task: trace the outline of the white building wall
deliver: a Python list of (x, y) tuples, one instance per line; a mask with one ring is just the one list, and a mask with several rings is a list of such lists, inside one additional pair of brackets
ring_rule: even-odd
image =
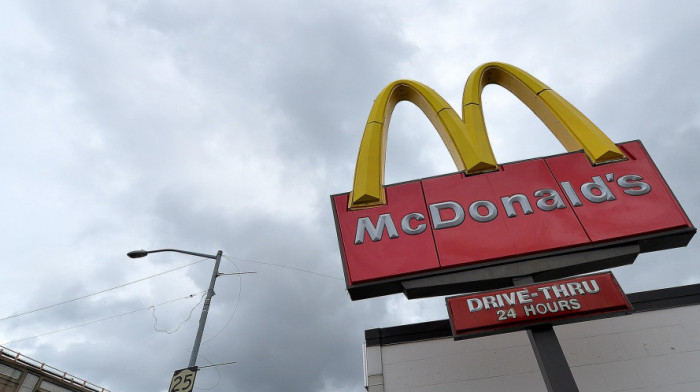
[[(648, 392), (700, 392), (700, 306), (696, 305), (640, 313), (554, 327), (581, 392), (621, 391)], [(494, 391), (541, 392), (546, 390), (531, 346), (525, 331), (457, 341), (447, 338), (380, 346), (367, 347), (366, 360), (366, 374), (370, 392), (479, 392)]]

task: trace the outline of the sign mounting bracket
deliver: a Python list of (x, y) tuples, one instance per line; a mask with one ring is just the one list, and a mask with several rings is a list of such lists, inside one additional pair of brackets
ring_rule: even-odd
[(515, 278), (523, 276), (531, 276), (534, 283), (577, 275), (603, 269), (616, 267), (633, 263), (640, 252), (640, 246), (636, 244), (628, 244), (609, 248), (593, 249), (588, 251), (558, 255), (487, 266), (471, 270), (465, 270), (448, 274), (432, 276), (404, 281), (402, 283), (404, 295), (409, 299), (448, 295), (503, 288), (512, 286)]

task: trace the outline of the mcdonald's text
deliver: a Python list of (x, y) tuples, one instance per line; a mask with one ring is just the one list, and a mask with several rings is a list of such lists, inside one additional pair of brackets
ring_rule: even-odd
[(632, 307), (611, 273), (609, 272), (564, 280), (464, 296), (452, 297), (446, 300), (454, 335), (456, 338), (510, 331), (539, 323), (572, 321), (577, 318), (607, 315), (611, 313), (630, 312)]
[[(593, 176), (590, 181), (579, 186), (581, 198), (569, 181), (559, 183), (572, 207), (583, 207), (582, 199), (595, 204), (619, 200), (606, 182), (616, 184), (621, 192), (633, 196), (644, 196), (653, 190), (648, 183), (642, 181), (643, 177), (636, 174), (629, 174), (616, 177), (614, 171), (602, 176)], [(545, 212), (568, 208), (567, 202), (556, 190), (551, 187), (533, 191), (533, 202), (524, 194), (504, 195), (498, 198), (507, 218), (514, 218), (518, 216), (518, 209), (523, 216), (535, 213), (532, 205)], [(375, 242), (385, 238), (392, 239), (400, 237), (394, 218), (390, 213), (378, 215), (375, 222), (368, 216), (358, 218), (354, 244), (359, 245), (364, 243), (366, 237)], [(441, 230), (459, 226), (465, 221), (465, 207), (455, 201), (449, 200), (428, 205), (433, 230)], [(486, 223), (496, 219), (499, 214), (495, 203), (488, 200), (476, 200), (469, 204), (466, 212), (474, 222)], [(426, 217), (419, 212), (411, 212), (401, 218), (399, 227), (406, 235), (415, 235), (423, 233), (427, 229)]]

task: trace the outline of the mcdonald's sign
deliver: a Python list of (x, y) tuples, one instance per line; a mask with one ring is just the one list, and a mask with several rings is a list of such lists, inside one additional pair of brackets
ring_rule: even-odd
[[(462, 117), (435, 91), (416, 81), (402, 80), (391, 83), (382, 90), (373, 104), (359, 149), (352, 192), (331, 196), (348, 291), (353, 300), (407, 291), (413, 287), (438, 282), (444, 289), (429, 291), (433, 296), (496, 288), (511, 276), (534, 275), (550, 279), (631, 263), (638, 253), (687, 245), (696, 231), (639, 140), (615, 144), (584, 115), (550, 88), (521, 69), (502, 63), (487, 63), (477, 68), (468, 78), (463, 95)], [(399, 101), (410, 101), (421, 109), (438, 131), (459, 171), (455, 173), (387, 186), (383, 184), (385, 149), (389, 121), (394, 107)], [(540, 118), (569, 152), (564, 154), (504, 164), (496, 163), (487, 135), (481, 105), (481, 91), (487, 84), (498, 84), (510, 91)]]

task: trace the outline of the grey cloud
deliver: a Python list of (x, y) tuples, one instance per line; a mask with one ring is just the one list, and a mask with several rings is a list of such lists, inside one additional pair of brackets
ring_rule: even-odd
[[(570, 99), (616, 141), (642, 138), (693, 219), (699, 214), (693, 203), (699, 193), (692, 168), (698, 168), (697, 77), (689, 70), (697, 63), (695, 7), (640, 4), (635, 11), (619, 16), (621, 6), (593, 4), (591, 10), (565, 6), (505, 12), (454, 3), (444, 10), (415, 4), (416, 11), (402, 4), (279, 2), (265, 6), (254, 3), (213, 1), (195, 5), (185, 2), (28, 4), (13, 10), (34, 35), (18, 48), (0, 40), (0, 50), (14, 61), (0, 64), (0, 115), (6, 123), (1, 171), (7, 187), (3, 195), (3, 254), (16, 255), (3, 262), (11, 273), (0, 276), (0, 284), (9, 288), (3, 314), (101, 289), (194, 261), (182, 255), (159, 254), (134, 262), (123, 255), (134, 248), (175, 247), (208, 253), (221, 249), (235, 261), (223, 260), (222, 271), (258, 271), (253, 275), (219, 277), (204, 338), (201, 364), (237, 361), (234, 365), (200, 371), (197, 386), (224, 391), (361, 391), (363, 329), (443, 316), (440, 299), (418, 302), (396, 297), (350, 302), (342, 281), (295, 270), (234, 259), (256, 260), (343, 278), (328, 194), (349, 191), (357, 147), (373, 99), (386, 83), (405, 77), (428, 83), (455, 105), (469, 71), (480, 62), (503, 59), (531, 72)], [(12, 346), (20, 351), (116, 391), (164, 390), (174, 369), (185, 367), (197, 325), (199, 312), (174, 335), (154, 332), (152, 316), (146, 311)], [(207, 287), (212, 265), (208, 261), (101, 298), (39, 315), (26, 323), (40, 333), (181, 297)], [(452, 171), (448, 154), (429, 122), (414, 108), (399, 105), (389, 138), (388, 183)], [(642, 256), (635, 265), (614, 271), (629, 291), (697, 281), (693, 242), (690, 248)], [(495, 98), (489, 128), (500, 151), (547, 154), (537, 134), (545, 128)], [(156, 309), (164, 327), (184, 320), (194, 303), (189, 300)], [(1, 337), (22, 335), (20, 321), (0, 324)], [(535, 15), (552, 22), (532, 25)], [(657, 13), (662, 24), (647, 25)], [(458, 81), (450, 75), (465, 69)]]

